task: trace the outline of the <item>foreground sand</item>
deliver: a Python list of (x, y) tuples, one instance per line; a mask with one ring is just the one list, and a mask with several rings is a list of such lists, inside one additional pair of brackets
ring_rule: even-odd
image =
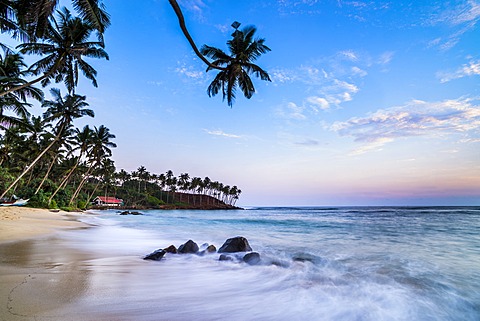
[(59, 320), (63, 317), (49, 317), (49, 311), (63, 306), (82, 294), (81, 285), (85, 280), (85, 273), (77, 270), (77, 265), (88, 257), (87, 254), (67, 247), (55, 237), (57, 231), (69, 229), (87, 228), (87, 225), (75, 219), (80, 213), (70, 213), (62, 212), (54, 213), (47, 210), (18, 207), (0, 207), (0, 320)]

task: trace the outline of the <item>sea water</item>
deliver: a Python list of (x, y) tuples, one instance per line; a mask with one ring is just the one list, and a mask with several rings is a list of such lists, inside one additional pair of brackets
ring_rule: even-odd
[[(244, 210), (213, 211), (185, 210), (143, 210), (141, 215), (121, 215), (115, 210), (99, 211), (84, 219), (97, 227), (83, 231), (69, 232), (74, 245), (98, 253), (98, 257), (85, 263), (90, 272), (88, 292), (81, 303), (93, 314), (97, 312), (114, 320), (480, 320), (480, 207), (374, 207), (300, 208), (251, 208)], [(199, 255), (167, 255), (160, 261), (143, 261), (143, 257), (153, 251), (173, 244), (177, 247), (190, 239), (200, 246), (206, 242), (219, 248), (226, 239), (236, 236), (246, 237), (254, 251), (260, 253), (262, 261), (258, 265), (218, 260), (219, 254)]]

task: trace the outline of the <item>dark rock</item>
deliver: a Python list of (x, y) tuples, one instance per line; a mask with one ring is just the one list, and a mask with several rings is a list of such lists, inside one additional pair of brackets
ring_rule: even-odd
[(260, 254), (256, 252), (252, 252), (247, 254), (243, 257), (243, 261), (250, 265), (258, 265), (256, 264), (260, 263)]
[(190, 240), (183, 244), (178, 248), (177, 252), (183, 254), (192, 253), (196, 253), (199, 251), (199, 247), (198, 246), (194, 241)]
[(120, 212), (119, 215), (143, 215), (142, 213), (134, 211), (130, 212), (131, 211), (122, 211), (124, 212)]
[(177, 253), (177, 249), (174, 245), (171, 245), (163, 250), (166, 251), (164, 252), (176, 254)]
[(234, 261), (234, 258), (228, 255), (222, 254), (221, 256), (220, 254), (219, 261)]
[(225, 242), (218, 251), (219, 253), (223, 253), (246, 252), (252, 251), (252, 249), (249, 244), (247, 239), (243, 237), (236, 237), (228, 239)]
[(144, 260), (161, 260), (166, 253), (163, 249), (159, 249), (155, 251), (144, 257)]
[(206, 254), (207, 254), (215, 253), (216, 251), (216, 247), (214, 245), (210, 245), (206, 244), (209, 245), (203, 250), (197, 253), (198, 255), (203, 256)]

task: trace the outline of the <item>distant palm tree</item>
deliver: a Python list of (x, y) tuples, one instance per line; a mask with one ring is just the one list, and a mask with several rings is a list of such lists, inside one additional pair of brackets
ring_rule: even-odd
[(42, 75), (33, 80), (1, 92), (0, 97), (12, 92), (17, 91), (41, 81), (42, 85), (45, 86), (49, 84), (51, 80), (58, 82), (63, 81), (69, 93), (74, 93), (74, 90), (78, 83), (78, 76), (79, 70), (83, 73), (85, 77), (91, 80), (93, 85), (97, 87), (96, 77), (97, 71), (83, 59), (84, 57), (109, 59), (108, 55), (104, 50), (104, 45), (103, 41), (92, 42), (89, 38), (94, 29), (90, 24), (77, 17), (73, 17), (68, 9), (64, 8), (58, 12), (58, 19), (52, 18), (52, 25), (48, 27), (48, 31), (45, 36), (45, 42), (33, 42), (21, 44), (18, 47), (21, 53), (35, 54), (44, 55), (45, 57), (34, 63), (29, 70), (36, 75)]
[(73, 95), (68, 95), (62, 97), (59, 89), (54, 88), (50, 90), (52, 95), (55, 100), (51, 101), (46, 101), (41, 105), (48, 108), (44, 114), (45, 121), (54, 121), (58, 120), (55, 130), (55, 137), (51, 143), (31, 162), (17, 178), (4, 192), (0, 197), (3, 198), (10, 189), (17, 184), (20, 179), (31, 169), (50, 148), (60, 141), (62, 136), (69, 128), (74, 119), (86, 116), (94, 117), (94, 113), (92, 109), (87, 109), (88, 103), (85, 102), (86, 98), (85, 96)]
[[(235, 99), (235, 94), (237, 85), (241, 90), (246, 98), (250, 99), (255, 91), (253, 83), (249, 75), (253, 74), (263, 80), (267, 81), (271, 81), (269, 74), (253, 62), (263, 54), (272, 50), (264, 44), (265, 40), (258, 38), (254, 39), (254, 35), (257, 29), (253, 26), (247, 26), (241, 30), (237, 30), (240, 24), (237, 22), (232, 25), (236, 29), (232, 35), (233, 39), (229, 40), (227, 43), (230, 53), (229, 55), (217, 48), (205, 45), (201, 49), (201, 53), (215, 60), (211, 63), (216, 66), (224, 67), (225, 69), (220, 71), (210, 85), (207, 90), (209, 97), (214, 96), (221, 90), (223, 95), (223, 99), (227, 98), (227, 103), (231, 108)], [(207, 72), (212, 69), (209, 65)]]
[(90, 165), (87, 171), (84, 175), (76, 190), (69, 201), (70, 206), (77, 197), (79, 193), (86, 181), (88, 179), (95, 167), (100, 165), (104, 159), (110, 157), (112, 154), (111, 148), (117, 147), (117, 145), (110, 140), (116, 137), (110, 133), (108, 128), (102, 125), (99, 127), (94, 127), (92, 142), (92, 146), (90, 150), (90, 159), (89, 161)]

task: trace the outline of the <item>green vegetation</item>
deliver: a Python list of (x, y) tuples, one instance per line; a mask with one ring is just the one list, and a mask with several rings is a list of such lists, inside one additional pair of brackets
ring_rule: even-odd
[[(15, 50), (4, 44), (0, 45), (0, 199), (16, 194), (30, 199), (29, 206), (48, 208), (61, 208), (67, 210), (87, 208), (97, 195), (116, 196), (125, 200), (125, 205), (149, 207), (214, 205), (218, 203), (234, 205), (241, 191), (235, 186), (231, 187), (218, 182), (182, 174), (175, 178), (171, 170), (159, 175), (151, 174), (142, 166), (136, 172), (128, 173), (123, 170), (117, 172), (111, 159), (114, 135), (103, 125), (91, 128), (88, 124), (82, 129), (74, 128), (74, 120), (88, 116), (94, 118), (94, 111), (90, 107), (86, 97), (75, 93), (79, 78), (83, 74), (97, 88), (96, 71), (84, 58), (109, 59), (104, 43), (104, 32), (110, 24), (110, 18), (101, 0), (71, 0), (75, 13), (65, 8), (57, 8), (60, 1), (26, 0), (8, 0), (0, 2), (0, 31), (18, 42)], [(268, 74), (251, 62), (270, 49), (264, 45), (264, 39), (252, 39), (256, 29), (251, 26), (238, 31), (239, 23), (234, 23), (233, 39), (227, 43), (231, 53), (230, 57), (217, 48), (204, 46), (200, 54), (187, 31), (181, 11), (175, 0), (170, 0), (185, 35), (195, 51), (209, 67), (220, 71), (208, 89), (208, 95), (215, 95), (221, 89), (230, 107), (235, 97), (235, 89), (238, 85), (248, 99), (255, 91), (248, 75), (252, 73), (264, 80), (270, 80)], [(45, 100), (43, 90), (34, 86), (48, 87), (52, 82), (63, 85), (64, 95), (59, 88), (49, 88), (53, 100)], [(30, 115), (29, 109), (34, 101), (46, 109), (41, 116)], [(39, 56), (39, 60), (27, 66), (24, 61), (23, 54)], [(211, 64), (201, 53), (215, 60)]]

